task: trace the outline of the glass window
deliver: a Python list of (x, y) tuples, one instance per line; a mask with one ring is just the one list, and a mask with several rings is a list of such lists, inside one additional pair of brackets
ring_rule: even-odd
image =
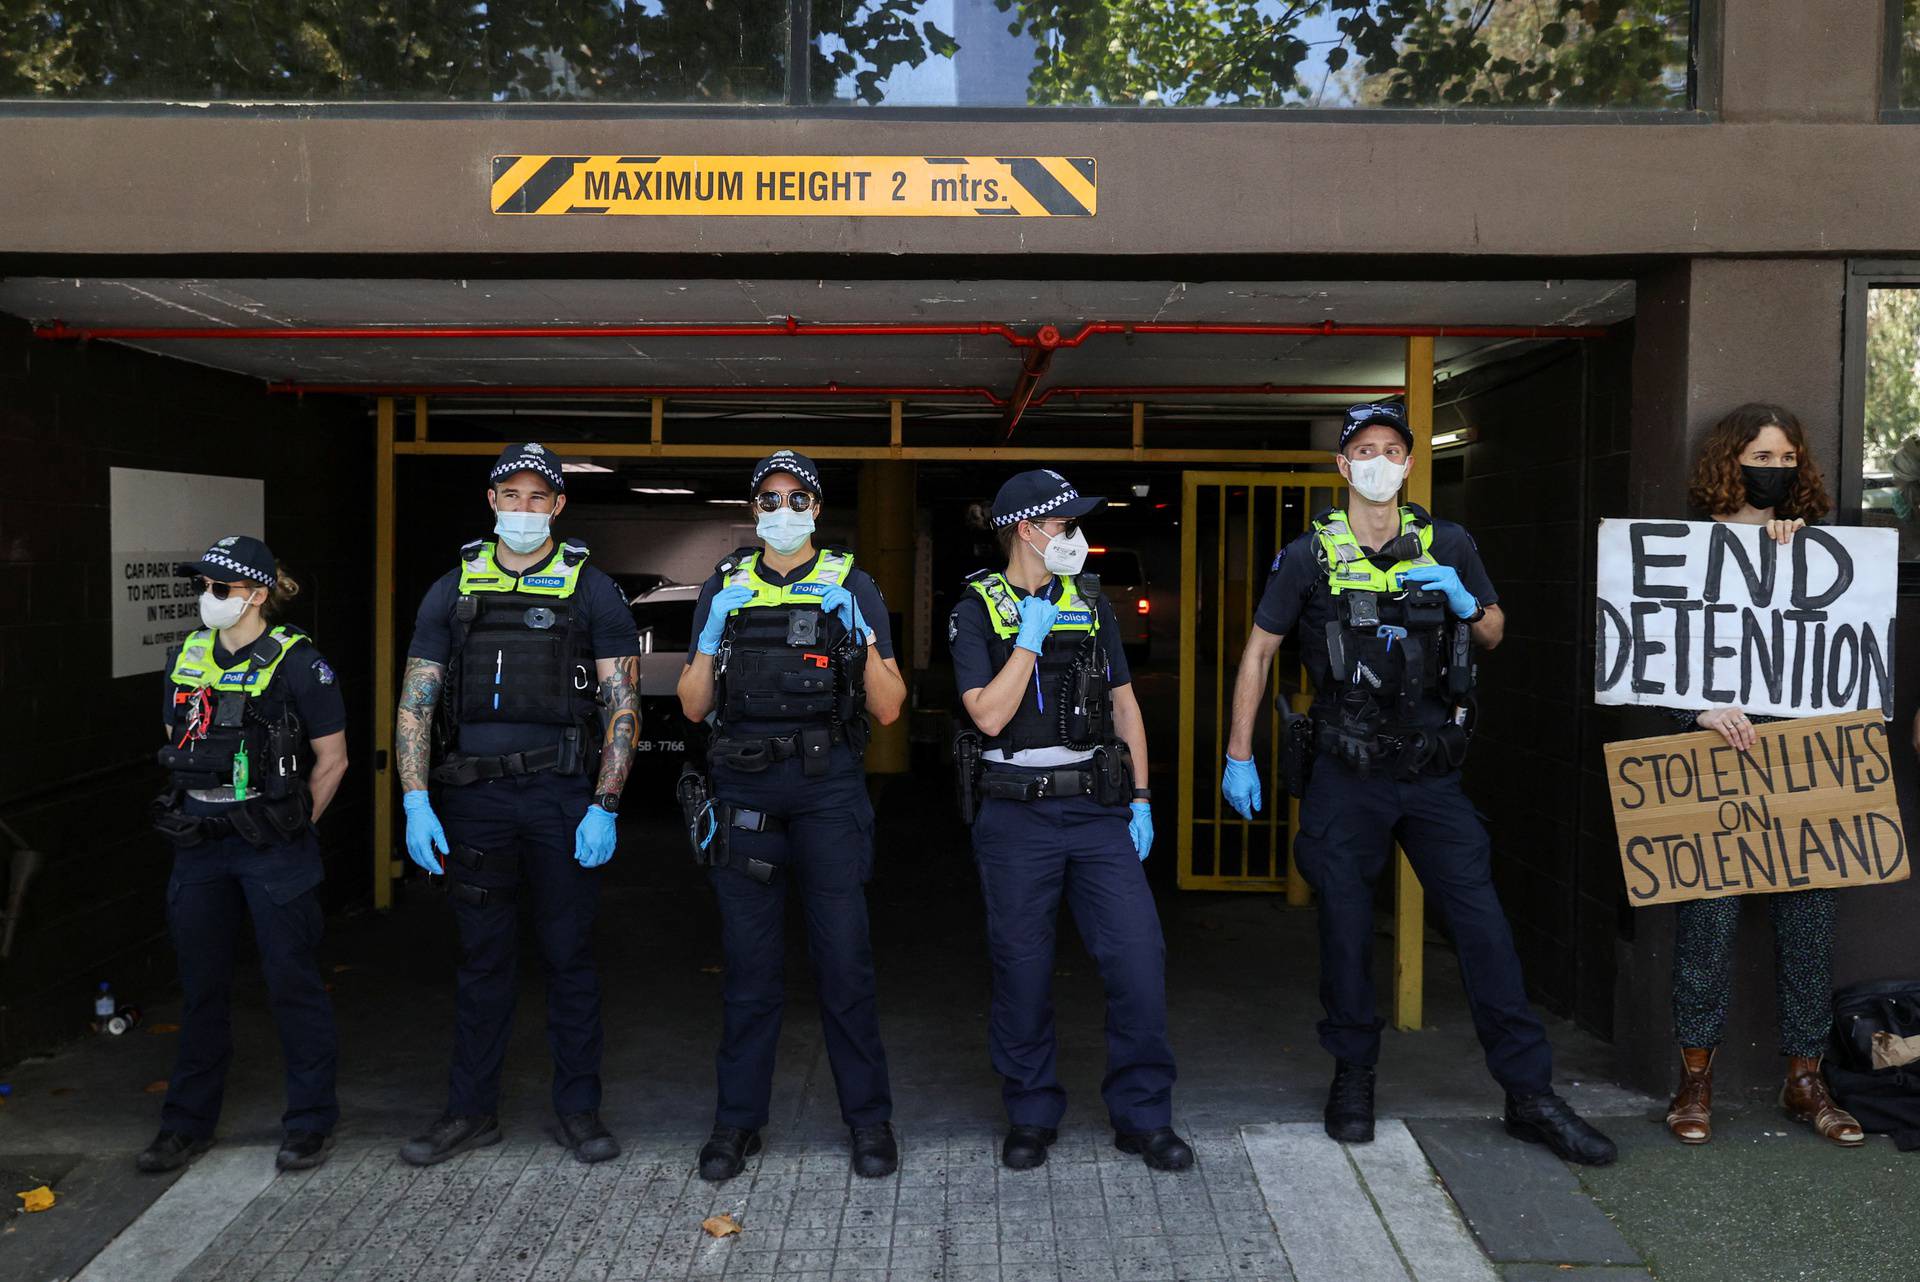
[(1869, 290), (1867, 306), (1865, 391), (1864, 398), (1862, 517), (1863, 523), (1895, 526), (1901, 532), (1900, 555), (1903, 561), (1920, 560), (1920, 287), (1880, 287)]
[(781, 102), (787, 95), (788, 0), (590, 0), (584, 4), (533, 0), (389, 0), (377, 5), (350, 0), (124, 0), (37, 0), (5, 6), (11, 28), (0, 48), (0, 97), (29, 98), (317, 101), (440, 100), (468, 102), (593, 101), (731, 104)]
[(1899, 0), (1901, 16), (1897, 71), (1897, 105), (1906, 108), (1920, 108), (1920, 0)]
[(811, 89), (815, 102), (899, 106), (1474, 107), (1675, 109), (1690, 106), (1691, 0), (1198, 0), (813, 0)]

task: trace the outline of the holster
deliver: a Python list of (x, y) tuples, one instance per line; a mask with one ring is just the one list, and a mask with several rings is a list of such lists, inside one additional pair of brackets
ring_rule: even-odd
[(731, 846), (731, 831), (775, 832), (784, 831), (785, 822), (763, 812), (734, 806), (711, 797), (706, 777), (691, 762), (683, 768), (676, 786), (676, 793), (695, 863), (706, 867), (731, 867), (764, 884), (771, 879), (776, 866), (764, 861), (736, 855)]
[(1092, 763), (1094, 777), (1091, 795), (1098, 804), (1114, 806), (1127, 804), (1131, 799), (1133, 783), (1130, 748), (1123, 742), (1114, 742), (1095, 747)]
[(311, 799), (303, 787), (277, 800), (252, 799), (227, 807), (220, 815), (198, 816), (183, 812), (184, 791), (172, 787), (159, 794), (150, 805), (150, 819), (156, 831), (179, 847), (193, 847), (208, 839), (233, 834), (258, 850), (292, 840), (303, 833), (311, 819)]
[(956, 799), (962, 823), (971, 826), (978, 811), (982, 751), (982, 737), (977, 730), (963, 730), (957, 734), (954, 743), (954, 756)]
[(453, 843), (446, 864), (446, 890), (454, 898), (471, 906), (480, 907), (489, 904), (511, 904), (517, 899), (517, 884), (494, 886), (478, 884), (475, 874), (485, 878), (513, 878), (516, 883), (519, 869), (518, 858), (513, 854), (490, 854), (465, 843)]
[(1279, 769), (1280, 778), (1288, 794), (1295, 798), (1303, 798), (1310, 778), (1315, 746), (1313, 723), (1309, 717), (1282, 707), (1279, 711), (1283, 721), (1280, 740)]

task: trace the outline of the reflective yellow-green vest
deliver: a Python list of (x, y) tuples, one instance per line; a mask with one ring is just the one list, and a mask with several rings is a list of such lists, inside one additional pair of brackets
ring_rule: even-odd
[(174, 685), (191, 690), (212, 687), (220, 691), (242, 691), (255, 698), (265, 691), (288, 651), (306, 636), (278, 625), (265, 634), (278, 643), (278, 650), (268, 662), (257, 666), (248, 658), (223, 669), (214, 659), (215, 631), (208, 629), (197, 630), (188, 636), (176, 657), (168, 678)]
[[(1061, 576), (1057, 612), (1036, 663), (1035, 680), (1001, 733), (984, 740), (985, 747), (1010, 752), (1065, 746), (1090, 747), (1111, 738), (1111, 705), (1106, 660), (1099, 643), (1100, 626), (1097, 600), (1082, 590), (1075, 576)], [(968, 587), (982, 599), (995, 639), (989, 653), (996, 671), (1012, 658), (1020, 623), (1019, 597), (1003, 573), (982, 571), (969, 578)]]
[(807, 574), (791, 583), (780, 585), (769, 583), (754, 572), (762, 554), (757, 550), (744, 553), (725, 577), (724, 586), (743, 586), (753, 592), (753, 599), (740, 609), (811, 603), (815, 605), (830, 587), (845, 585), (854, 567), (854, 558), (850, 552), (832, 548), (821, 548)]
[(588, 554), (586, 545), (573, 541), (560, 541), (552, 558), (539, 570), (516, 576), (500, 567), (495, 559), (496, 543), (481, 541), (463, 547), (458, 588), (460, 595), (493, 592), (507, 592), (565, 598), (573, 595)]
[[(998, 638), (1005, 640), (1016, 637), (1020, 626), (1019, 598), (1002, 572), (976, 574), (967, 584), (984, 602), (989, 623)], [(1061, 576), (1061, 595), (1057, 602), (1059, 610), (1049, 631), (1049, 644), (1055, 633), (1072, 634), (1076, 645), (1080, 636), (1099, 631), (1098, 610), (1081, 594), (1073, 576)]]
[(443, 736), (455, 752), (461, 752), (459, 727), (486, 722), (573, 727), (584, 751), (591, 745), (597, 683), (586, 623), (573, 599), (586, 566), (588, 547), (572, 540), (560, 542), (546, 564), (517, 576), (497, 564), (495, 542), (478, 541), (462, 546), (452, 630), (451, 698), (441, 703)]
[(811, 724), (849, 726), (861, 718), (864, 707), (862, 637), (849, 646), (847, 630), (839, 615), (823, 610), (820, 599), (834, 586), (847, 587), (854, 567), (854, 555), (839, 548), (820, 548), (808, 572), (788, 584), (769, 583), (755, 571), (763, 554), (757, 549), (743, 549), (717, 567), (724, 587), (742, 587), (752, 593), (752, 600), (730, 612), (724, 633), (723, 658), (717, 669), (717, 719), (723, 727), (753, 724), (760, 733), (777, 733)]
[(1366, 591), (1389, 593), (1401, 591), (1400, 576), (1413, 567), (1438, 564), (1431, 554), (1434, 527), (1424, 514), (1409, 506), (1402, 506), (1400, 535), (1417, 532), (1420, 551), (1418, 556), (1381, 568), (1370, 558), (1351, 530), (1345, 511), (1338, 509), (1328, 511), (1312, 523), (1321, 562), (1327, 573), (1329, 589), (1336, 595), (1344, 591)]

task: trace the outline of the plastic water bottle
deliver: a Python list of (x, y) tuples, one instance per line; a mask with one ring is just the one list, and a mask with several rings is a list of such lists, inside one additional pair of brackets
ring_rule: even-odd
[(117, 1010), (117, 1003), (108, 982), (103, 981), (98, 984), (98, 990), (93, 1003), (94, 1021), (97, 1027), (104, 1027), (107, 1021), (115, 1015)]

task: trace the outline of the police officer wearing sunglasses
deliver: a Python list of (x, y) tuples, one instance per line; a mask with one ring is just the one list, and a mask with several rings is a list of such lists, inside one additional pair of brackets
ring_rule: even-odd
[(700, 593), (678, 696), (689, 721), (712, 720), (707, 779), (691, 764), (679, 791), (697, 861), (705, 865), (720, 907), (725, 958), (723, 1039), (716, 1059), (718, 1095), (713, 1132), (698, 1156), (699, 1174), (708, 1181), (730, 1180), (762, 1145), (784, 1005), (784, 909), (790, 883), (802, 899), (828, 1057), (857, 1175), (876, 1179), (894, 1172), (898, 1162), (886, 1057), (881, 1043), (865, 887), (873, 865), (873, 816), (862, 763), (869, 714), (886, 725), (898, 718), (906, 697), (882, 597), (848, 550), (813, 544), (823, 491), (818, 468), (807, 456), (781, 449), (755, 466), (748, 493), (761, 546), (741, 548), (721, 562)]
[(245, 921), (252, 925), (285, 1062), (287, 1104), (276, 1165), (282, 1170), (311, 1168), (327, 1159), (339, 1113), (335, 1092), (336, 1040), (332, 1008), (316, 957), (324, 922), (317, 894), (324, 870), (312, 823), (329, 807), (347, 767), (344, 705), (334, 672), (302, 631), (270, 622), (299, 590), (262, 541), (247, 536), (229, 536), (177, 570), (193, 581), (202, 628), (191, 632), (167, 664), (163, 713), (167, 741), (159, 755), (170, 781), (152, 810), (155, 826), (175, 847), (166, 901), (184, 996), (181, 1036), (156, 1138), (136, 1159), (140, 1171), (173, 1171), (212, 1145), (232, 1051), (229, 1009), (235, 959)]
[(1023, 1170), (1044, 1164), (1067, 1103), (1055, 1066), (1056, 1040), (1051, 992), (1058, 910), (1064, 896), (1105, 983), (1107, 1063), (1103, 1094), (1117, 1147), (1159, 1170), (1186, 1170), (1194, 1152), (1171, 1127), (1171, 1090), (1176, 1071), (1167, 1035), (1163, 936), (1143, 867), (1153, 840), (1145, 731), (1113, 610), (1092, 574), (1080, 574), (1090, 547), (1079, 521), (1105, 500), (1081, 494), (1055, 471), (1035, 470), (1015, 475), (997, 491), (990, 516), (1007, 568), (973, 574), (949, 621), (949, 639), (961, 703), (974, 728), (956, 742), (963, 818), (969, 819), (985, 905), (993, 984), (988, 1041), (1011, 1125), (1001, 1150), (1004, 1165)]
[(1288, 722), (1281, 773), (1302, 801), (1294, 852), (1299, 869), (1317, 893), (1323, 1018), (1319, 1041), (1337, 1063), (1324, 1114), (1326, 1133), (1340, 1142), (1368, 1142), (1374, 1138), (1374, 1083), (1383, 1023), (1376, 1011), (1372, 956), (1375, 889), (1398, 840), (1448, 925), (1488, 1070), (1506, 1090), (1505, 1127), (1513, 1137), (1544, 1144), (1567, 1161), (1597, 1165), (1613, 1161), (1616, 1147), (1553, 1092), (1551, 1050), (1530, 1007), (1509, 926), (1491, 881), (1489, 839), (1460, 781), (1472, 725), (1475, 652), (1499, 645), (1505, 619), (1473, 541), (1462, 527), (1397, 500), (1412, 463), (1413, 434), (1399, 405), (1355, 405), (1347, 412), (1334, 461), (1350, 492), (1348, 507), (1323, 513), (1276, 557), (1236, 676), (1222, 790), (1228, 803), (1245, 819), (1262, 809), (1264, 785), (1251, 746), (1273, 658), (1286, 633), (1296, 633), (1314, 694), (1309, 718), (1295, 719), (1283, 700), (1278, 713)]

